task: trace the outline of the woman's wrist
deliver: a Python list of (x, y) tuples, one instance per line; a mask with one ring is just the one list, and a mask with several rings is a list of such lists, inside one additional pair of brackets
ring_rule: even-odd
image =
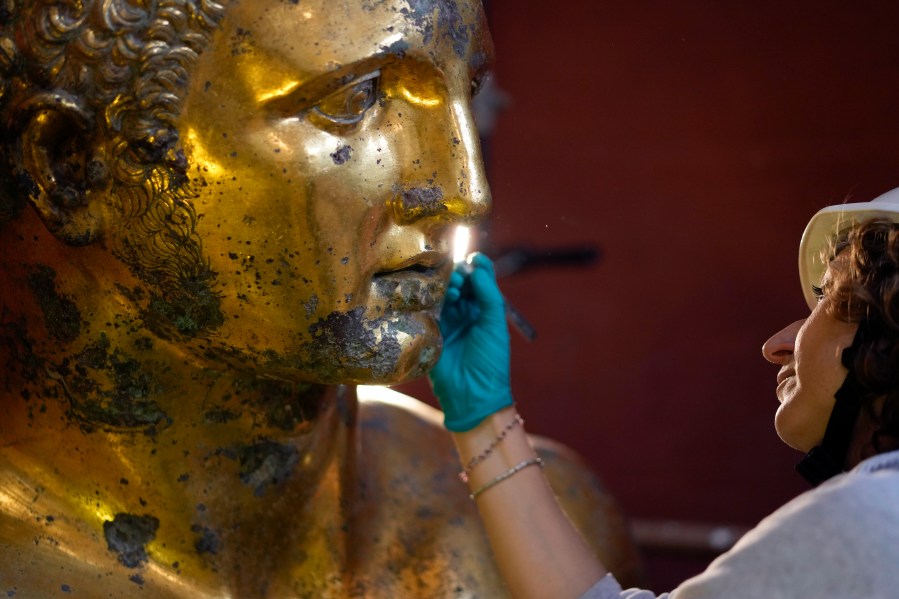
[(503, 442), (508, 434), (515, 428), (524, 425), (524, 421), (522, 417), (516, 413), (491, 441), (478, 453), (469, 459), (463, 461), (464, 465), (463, 469), (460, 473), (460, 477), (464, 482), (468, 483), (468, 474), (473, 471), (476, 467), (492, 455), (495, 449), (496, 451), (499, 444)]
[(524, 421), (518, 414), (513, 405), (489, 416), (475, 428), (467, 432), (453, 433), (463, 468), (460, 472), (460, 478), (467, 482), (471, 491), (478, 490), (517, 467), (524, 468), (523, 464), (537, 464), (536, 455), (523, 428)]

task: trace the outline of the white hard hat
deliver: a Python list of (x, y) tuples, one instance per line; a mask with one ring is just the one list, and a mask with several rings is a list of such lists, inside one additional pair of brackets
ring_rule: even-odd
[(859, 223), (872, 218), (884, 218), (899, 223), (899, 187), (881, 195), (869, 202), (851, 203), (829, 206), (816, 213), (809, 222), (802, 236), (799, 252), (799, 273), (803, 292), (809, 307), (813, 309), (818, 301), (812, 289), (812, 285), (819, 285), (827, 266), (823, 252), (829, 242), (838, 232), (854, 223)]

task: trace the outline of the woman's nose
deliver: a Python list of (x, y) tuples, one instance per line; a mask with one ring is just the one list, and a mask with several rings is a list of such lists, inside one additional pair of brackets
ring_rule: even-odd
[(798, 331), (804, 323), (806, 319), (801, 319), (790, 324), (770, 337), (763, 345), (762, 352), (765, 359), (774, 364), (779, 364), (783, 365), (791, 359), (795, 349), (795, 342)]

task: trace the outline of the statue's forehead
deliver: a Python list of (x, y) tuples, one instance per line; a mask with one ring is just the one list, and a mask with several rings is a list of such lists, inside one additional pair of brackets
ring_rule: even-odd
[(236, 56), (252, 48), (267, 54), (286, 58), (295, 66), (319, 74), (335, 64), (350, 64), (384, 52), (420, 55), (444, 69), (449, 61), (467, 61), (490, 50), (484, 48), (485, 26), (480, 0), (238, 0), (229, 9), (223, 25), (231, 37), (232, 51)]
[(420, 73), (441, 73), (441, 77), (466, 82), (492, 62), (492, 49), (480, 0), (236, 0), (230, 6), (214, 39), (215, 50), (204, 52), (200, 77), (204, 80), (227, 80), (231, 82), (230, 93), (247, 95), (258, 102), (279, 98), (296, 92), (309, 97), (324, 97), (326, 90), (339, 87), (341, 83), (399, 60), (409, 59), (420, 65), (430, 65)]

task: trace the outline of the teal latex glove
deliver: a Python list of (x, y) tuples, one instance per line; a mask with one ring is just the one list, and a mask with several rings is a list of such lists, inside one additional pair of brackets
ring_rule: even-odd
[[(433, 390), (444, 412), (446, 428), (457, 433), (473, 429), (487, 416), (513, 404), (510, 383), (510, 341), (503, 297), (497, 285), (492, 262), (484, 254), (474, 254), (469, 265), (461, 265), (452, 273), (440, 319), (440, 327), (443, 338), (443, 353), (429, 375)], [(461, 293), (466, 279), (470, 280), (470, 293)]]

